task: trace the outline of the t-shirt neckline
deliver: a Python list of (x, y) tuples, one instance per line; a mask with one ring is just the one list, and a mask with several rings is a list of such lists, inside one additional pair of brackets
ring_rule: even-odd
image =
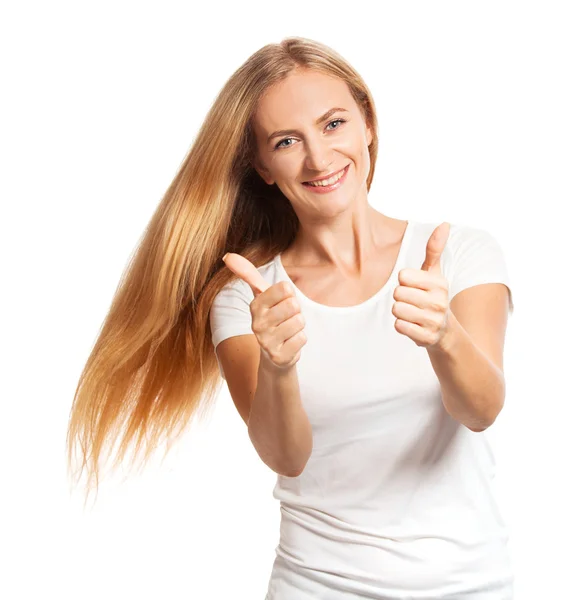
[(297, 287), (288, 275), (281, 261), (281, 253), (276, 255), (275, 260), (277, 266), (279, 270), (286, 279), (293, 287), (297, 296), (305, 303), (315, 308), (324, 312), (339, 313), (347, 313), (359, 311), (368, 307), (374, 303), (391, 289), (396, 287), (398, 280), (398, 274), (400, 270), (410, 242), (411, 234), (414, 225), (411, 220), (407, 220), (407, 223), (395, 264), (391, 273), (388, 279), (382, 287), (372, 296), (360, 304), (348, 306), (331, 306), (319, 303), (309, 298), (300, 290)]

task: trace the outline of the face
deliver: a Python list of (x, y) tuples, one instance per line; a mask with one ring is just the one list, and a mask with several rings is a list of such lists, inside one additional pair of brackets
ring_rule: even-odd
[[(359, 199), (366, 199), (367, 191), (366, 182), (370, 166), (370, 160), (368, 148), (372, 141), (372, 134), (345, 81), (314, 71), (305, 70), (292, 73), (283, 81), (271, 88), (261, 100), (253, 121), (257, 150), (254, 166), (267, 185), (276, 184), (292, 204), (297, 215), (338, 212)], [(340, 187), (326, 193), (313, 192), (304, 182), (336, 173), (348, 166)], [(332, 108), (338, 108), (320, 122), (315, 122)]]

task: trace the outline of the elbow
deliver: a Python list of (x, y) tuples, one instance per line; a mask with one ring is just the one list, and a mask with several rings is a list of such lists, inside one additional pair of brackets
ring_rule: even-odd
[(306, 466), (309, 460), (310, 456), (308, 456), (304, 461), (302, 465), (298, 465), (293, 467), (292, 465), (276, 470), (278, 474), (285, 477), (294, 478), (299, 476), (303, 473)]
[(468, 425), (467, 426), (472, 432), (479, 433), (484, 431), (490, 427), (494, 422), (496, 418), (496, 417), (491, 419), (481, 420), (478, 424), (474, 424)]
[(475, 433), (479, 433), (484, 431), (494, 424), (504, 405), (504, 399), (495, 410), (494, 412), (481, 421), (478, 425), (473, 425), (467, 427)]
[(484, 431), (491, 425), (486, 425), (488, 426), (482, 426), (474, 427), (470, 426), (468, 427), (472, 432), (479, 433)]
[(294, 478), (300, 476), (303, 472), (305, 468), (305, 464), (302, 468), (296, 469), (284, 470), (278, 471), (278, 474), (285, 477)]
[(311, 435), (306, 442), (304, 449), (299, 448), (296, 456), (289, 457), (289, 460), (285, 460), (281, 461), (281, 468), (275, 471), (279, 474), (286, 477), (294, 478), (300, 476), (304, 471), (308, 462), (309, 462), (313, 449), (313, 439)]
[(260, 451), (257, 445), (253, 441), (253, 444), (259, 456), (264, 464), (277, 474), (286, 477), (294, 478), (302, 474), (310, 457), (311, 453), (296, 457), (295, 461), (293, 456), (291, 460), (285, 460), (284, 456), (277, 460), (268, 454)]

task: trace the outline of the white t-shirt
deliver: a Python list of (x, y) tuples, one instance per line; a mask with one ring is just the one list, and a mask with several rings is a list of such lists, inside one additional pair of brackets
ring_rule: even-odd
[[(314, 451), (299, 477), (278, 476), (273, 495), (281, 504), (280, 538), (265, 600), (345, 600), (356, 598), (428, 600), (449, 598), (457, 600), (512, 600), (513, 570), (507, 545), (508, 531), (494, 498), (495, 459), (485, 432), (475, 433), (451, 417), (443, 407), (439, 383), (426, 350), (394, 329), (393, 291), (399, 285), (398, 272), (404, 268), (422, 268), (428, 239), (438, 224), (409, 221), (392, 275), (380, 291), (361, 304), (348, 307), (331, 307), (312, 301), (294, 286), (306, 324), (307, 341), (297, 365), (302, 402), (312, 426)], [(510, 290), (510, 314), (513, 310), (512, 294), (503, 253), (495, 238), (485, 230), (452, 224), (440, 267), (449, 284), (449, 300), (465, 288), (484, 283), (504, 283)], [(210, 315), (213, 346), (232, 336), (252, 333), (249, 306), (254, 297), (249, 285), (237, 278), (216, 296)], [(258, 270), (269, 284), (290, 280), (278, 256)]]

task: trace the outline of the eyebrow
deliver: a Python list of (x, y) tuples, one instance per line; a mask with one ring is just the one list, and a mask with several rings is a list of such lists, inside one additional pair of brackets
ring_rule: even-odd
[[(329, 110), (316, 120), (314, 124), (318, 125), (329, 118), (333, 114), (336, 112), (350, 112), (346, 109), (338, 107), (334, 107)], [(279, 136), (295, 133), (298, 131), (290, 129), (291, 130), (282, 130), (276, 131), (269, 136), (267, 142), (269, 142), (273, 138)]]

